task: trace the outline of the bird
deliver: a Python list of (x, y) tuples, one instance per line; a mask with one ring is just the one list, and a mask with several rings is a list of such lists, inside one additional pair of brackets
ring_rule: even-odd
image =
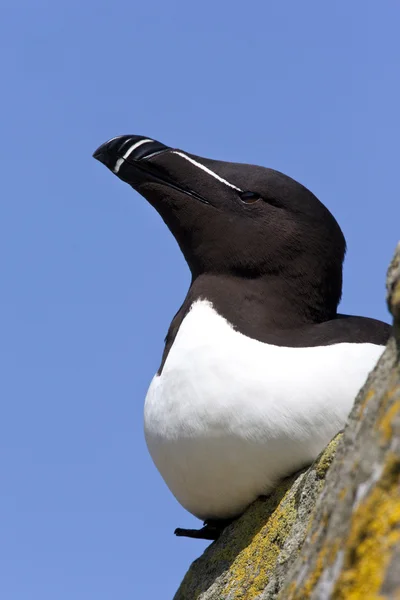
[(181, 506), (204, 522), (200, 529), (175, 529), (176, 535), (213, 540), (257, 498), (270, 494), (279, 480), (311, 464), (330, 440), (343, 428), (357, 394), (382, 353), (392, 330), (388, 324), (371, 318), (337, 313), (342, 291), (342, 273), (346, 244), (341, 228), (327, 207), (307, 188), (282, 172), (261, 166), (215, 160), (194, 155), (145, 136), (119, 135), (101, 145), (92, 155), (148, 201), (160, 215), (177, 242), (191, 272), (190, 288), (169, 327), (160, 366), (149, 386), (144, 405), (144, 429), (148, 450), (164, 481)]

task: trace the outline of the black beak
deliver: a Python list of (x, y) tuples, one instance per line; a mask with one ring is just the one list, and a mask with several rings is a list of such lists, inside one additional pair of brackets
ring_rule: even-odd
[(118, 173), (120, 168), (125, 161), (134, 162), (142, 160), (159, 153), (169, 150), (170, 148), (159, 142), (143, 136), (123, 135), (111, 139), (103, 144), (93, 153), (93, 157), (101, 162), (116, 174)]
[(93, 154), (94, 158), (102, 163), (107, 167), (122, 180), (131, 185), (134, 189), (138, 189), (137, 186), (146, 181), (157, 181), (171, 188), (179, 191), (200, 201), (205, 204), (210, 204), (205, 198), (198, 193), (182, 185), (168, 177), (165, 173), (161, 173), (157, 166), (156, 162), (150, 162), (147, 159), (172, 151), (173, 149), (159, 142), (147, 137), (130, 135), (122, 135), (111, 139), (97, 148)]

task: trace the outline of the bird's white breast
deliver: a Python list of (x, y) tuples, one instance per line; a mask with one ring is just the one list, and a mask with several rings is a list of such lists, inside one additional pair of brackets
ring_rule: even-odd
[(145, 404), (145, 434), (149, 450), (158, 469), (175, 497), (188, 511), (201, 518), (226, 518), (239, 514), (258, 496), (269, 492), (277, 480), (311, 462), (343, 426), (358, 391), (383, 351), (383, 347), (372, 344), (342, 343), (323, 347), (294, 348), (269, 345), (247, 337), (238, 332), (205, 301), (197, 301), (183, 320), (161, 374), (154, 377), (148, 391)]

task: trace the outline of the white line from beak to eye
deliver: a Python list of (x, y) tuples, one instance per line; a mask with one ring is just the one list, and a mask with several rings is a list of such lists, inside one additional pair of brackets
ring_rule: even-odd
[(202, 170), (216, 179), (222, 183), (237, 191), (242, 192), (243, 190), (232, 184), (208, 168), (204, 165), (196, 161), (190, 157), (178, 151), (171, 151), (175, 154), (185, 159)]
[(149, 143), (155, 141), (151, 139), (143, 139), (138, 142), (134, 143), (132, 146), (131, 145), (122, 157), (117, 160), (114, 168), (113, 171), (116, 175), (119, 171), (120, 167), (125, 159), (129, 157), (129, 156), (135, 149), (144, 144)]

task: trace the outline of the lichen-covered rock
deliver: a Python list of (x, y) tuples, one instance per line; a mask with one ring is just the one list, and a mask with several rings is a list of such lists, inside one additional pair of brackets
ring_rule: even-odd
[(284, 480), (271, 496), (257, 501), (212, 544), (191, 566), (173, 600), (368, 600), (400, 597), (400, 291), (400, 244), (388, 272), (388, 305), (394, 317), (394, 335), (377, 366), (359, 394), (342, 438), (337, 436), (309, 469)]
[(284, 581), (288, 567), (292, 564), (304, 540), (311, 513), (316, 499), (323, 487), (326, 473), (331, 462), (340, 436), (337, 436), (309, 469), (284, 480), (269, 497), (257, 500), (237, 521), (227, 528), (219, 539), (206, 549), (203, 555), (192, 564), (177, 593), (174, 600), (232, 600), (241, 599), (246, 600), (275, 598)]

